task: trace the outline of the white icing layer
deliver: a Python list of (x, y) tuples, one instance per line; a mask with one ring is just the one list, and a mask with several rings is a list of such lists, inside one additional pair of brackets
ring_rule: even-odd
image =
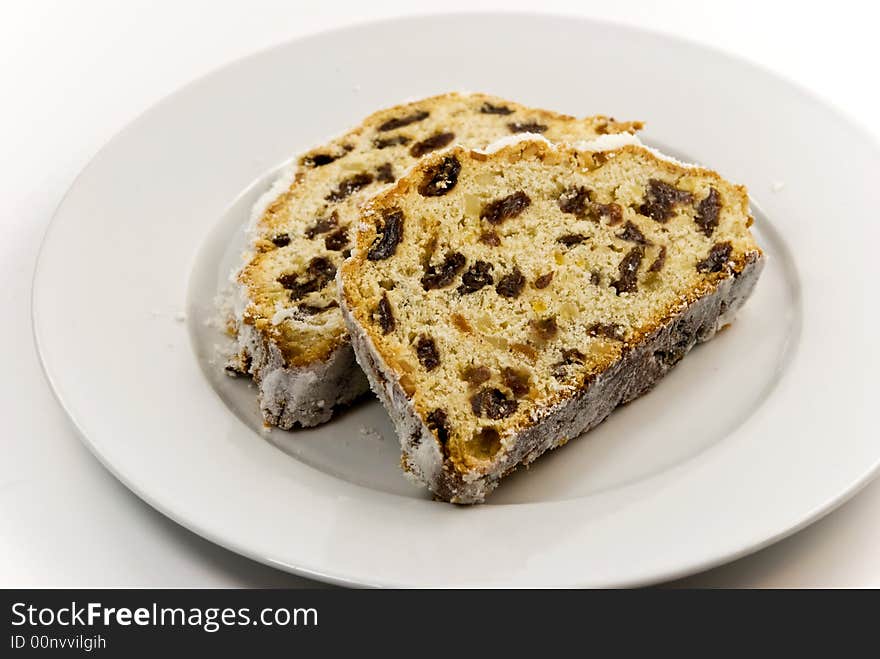
[(555, 149), (555, 145), (541, 135), (536, 133), (519, 133), (514, 135), (506, 136), (495, 141), (482, 149), (478, 149), (475, 151), (489, 155), (493, 154), (506, 147), (528, 141), (541, 142)]
[[(681, 161), (641, 142), (637, 136), (627, 133), (601, 135), (591, 140), (582, 140), (572, 143), (572, 147), (580, 151), (598, 152), (603, 151), (613, 151), (628, 146), (636, 146), (650, 152), (657, 158), (685, 168), (694, 168), (699, 166), (695, 164)], [(541, 142), (555, 149), (556, 145), (539, 134), (531, 133), (521, 133), (502, 138), (477, 151), (489, 155), (493, 154), (504, 148), (524, 142)]]

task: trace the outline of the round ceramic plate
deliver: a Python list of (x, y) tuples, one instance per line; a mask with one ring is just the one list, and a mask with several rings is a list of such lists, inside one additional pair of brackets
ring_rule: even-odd
[[(38, 345), (50, 383), (88, 445), (112, 472), (145, 500), (189, 529), (234, 551), (280, 568), (338, 583), (398, 586), (633, 585), (677, 577), (735, 558), (785, 536), (831, 509), (867, 481), (879, 464), (880, 444), (869, 432), (860, 384), (878, 391), (864, 376), (866, 262), (863, 235), (877, 208), (872, 191), (880, 164), (879, 148), (842, 117), (799, 89), (751, 65), (696, 45), (626, 28), (561, 17), (466, 15), (382, 22), (313, 36), (260, 53), (206, 76), (160, 102), (113, 139), (81, 174), (61, 205), (45, 240), (34, 281), (34, 323)], [(458, 507), (432, 501), (399, 473), (397, 441), (379, 403), (367, 400), (319, 429), (263, 432), (252, 386), (223, 376), (216, 352), (224, 337), (212, 322), (214, 297), (237, 258), (247, 210), (285, 160), (381, 107), (454, 89), (480, 90), (576, 115), (600, 113), (647, 121), (646, 140), (686, 159), (705, 163), (752, 190), (758, 239), (770, 258), (755, 293), (734, 326), (695, 351), (649, 394), (613, 414), (601, 427), (510, 477), (482, 507)]]

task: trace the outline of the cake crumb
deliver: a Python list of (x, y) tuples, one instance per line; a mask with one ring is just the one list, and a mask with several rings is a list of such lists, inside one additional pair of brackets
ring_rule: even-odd
[(360, 426), (358, 430), (359, 436), (363, 439), (371, 440), (376, 441), (384, 441), (384, 436), (376, 429), (372, 427), (364, 426)]
[(783, 181), (775, 181), (771, 183), (771, 191), (775, 193), (781, 191), (785, 186), (785, 182)]

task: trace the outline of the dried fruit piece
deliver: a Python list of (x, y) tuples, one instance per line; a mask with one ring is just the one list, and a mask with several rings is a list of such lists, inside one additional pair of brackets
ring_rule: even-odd
[(708, 195), (698, 204), (695, 222), (707, 237), (711, 236), (718, 224), (720, 210), (722, 206), (721, 197), (717, 190), (713, 187), (709, 191)]
[(429, 112), (425, 111), (417, 111), (413, 113), (402, 117), (389, 119), (379, 126), (377, 130), (380, 132), (385, 132), (406, 126), (423, 120), (429, 116)]
[(442, 409), (438, 408), (429, 413), (426, 418), (428, 428), (435, 433), (441, 445), (445, 445), (449, 438), (449, 432), (447, 424), (447, 413)]
[(629, 221), (627, 221), (620, 233), (616, 234), (617, 237), (623, 240), (643, 245), (650, 245), (651, 243), (636, 225)]
[(665, 264), (667, 253), (667, 248), (665, 245), (660, 247), (659, 253), (651, 265), (648, 269), (648, 273), (655, 273), (659, 272)]
[(455, 156), (445, 156), (441, 162), (427, 169), (419, 186), (418, 190), (421, 195), (427, 197), (443, 196), (452, 190), (456, 185), (461, 168), (461, 164)]
[(297, 310), (302, 314), (311, 316), (319, 314), (339, 306), (337, 301), (333, 300), (323, 307), (302, 303), (297, 305)]
[(558, 199), (558, 206), (563, 213), (572, 214), (582, 218), (586, 213), (588, 204), (590, 203), (590, 192), (585, 186), (574, 186), (566, 189), (561, 193)]
[(693, 197), (691, 193), (677, 188), (658, 179), (649, 179), (645, 198), (639, 209), (640, 214), (650, 217), (660, 223), (665, 223), (672, 217), (674, 205), (684, 203), (692, 203)]
[(512, 350), (526, 357), (533, 363), (537, 360), (538, 354), (536, 350), (528, 344), (520, 343), (513, 343), (508, 347)]
[(386, 293), (383, 292), (382, 298), (380, 300), (374, 313), (374, 318), (382, 330), (383, 336), (390, 333), (396, 328), (396, 323), (391, 306)]
[(488, 230), (490, 231), (485, 231), (480, 235), (479, 240), (482, 243), (494, 247), (500, 246), (501, 242), (500, 237), (494, 230)]
[(562, 354), (562, 360), (556, 363), (551, 366), (551, 374), (558, 380), (564, 380), (569, 371), (568, 367), (575, 364), (580, 365), (584, 364), (585, 360), (585, 356), (579, 351), (575, 349), (563, 349)]
[(392, 183), (395, 179), (391, 163), (385, 163), (378, 167), (376, 171), (376, 180), (383, 183)]
[(504, 384), (510, 389), (515, 398), (521, 398), (529, 392), (530, 388), (530, 375), (528, 371), (506, 367), (501, 372)]
[(474, 388), (488, 381), (491, 377), (491, 372), (486, 366), (467, 366), (461, 374), (463, 380), (464, 380), (473, 388)]
[(325, 248), (330, 251), (340, 251), (348, 245), (348, 228), (343, 227), (325, 237)]
[(384, 149), (390, 147), (404, 145), (408, 144), (411, 140), (410, 138), (404, 135), (399, 135), (391, 137), (374, 139), (373, 144), (376, 149)]
[(342, 180), (336, 189), (330, 192), (324, 199), (331, 202), (338, 202), (345, 199), (355, 192), (372, 183), (374, 179), (372, 175), (366, 172), (362, 172)]
[(539, 289), (543, 289), (547, 287), (552, 281), (554, 276), (554, 272), (550, 272), (536, 278), (534, 284), (535, 288)]
[(622, 325), (614, 323), (594, 323), (587, 328), (588, 335), (592, 337), (603, 337), (616, 340), (623, 341), (625, 337), (625, 331)]
[(320, 281), (322, 285), (334, 278), (336, 273), (336, 267), (327, 257), (315, 257), (310, 262), (307, 269), (307, 273), (316, 279)]
[(270, 241), (277, 247), (283, 247), (289, 245), (291, 241), (290, 237), (287, 233), (283, 233), (275, 236)]
[(298, 274), (283, 274), (277, 280), (285, 289), (289, 290), (291, 300), (297, 300), (312, 292), (320, 290), (331, 280), (335, 277), (336, 268), (330, 260), (324, 257), (316, 257), (311, 260), (307, 269), (307, 273), (311, 278), (301, 282)]
[(470, 325), (466, 319), (463, 315), (456, 313), (451, 314), (451, 319), (454, 325), (461, 331), (465, 333), (470, 333), (473, 331)]
[(503, 276), (498, 282), (496, 286), (496, 292), (503, 297), (512, 298), (518, 297), (521, 293), (525, 285), (525, 278), (519, 268), (514, 267), (513, 271), (508, 274)]
[(513, 114), (513, 110), (503, 105), (495, 105), (486, 101), (480, 108), (480, 112), (484, 114), (505, 115)]
[(640, 245), (633, 248), (621, 261), (618, 268), (619, 275), (617, 280), (611, 282), (611, 286), (616, 289), (616, 294), (636, 292), (638, 271), (644, 256), (644, 247)]
[(490, 419), (499, 420), (508, 417), (516, 411), (518, 404), (516, 400), (508, 399), (504, 393), (496, 388), (489, 388), (487, 387), (472, 396), (470, 400), (472, 412), (479, 417), (485, 416)]
[(477, 260), (462, 276), (462, 283), (457, 290), (462, 295), (476, 292), (485, 286), (493, 284), (493, 278), (489, 271), (493, 269), (493, 265), (485, 261)]
[(571, 247), (578, 244), (588, 240), (588, 237), (582, 234), (566, 234), (558, 237), (555, 241), (567, 247)]
[(421, 279), (421, 284), (425, 290), (429, 290), (441, 288), (451, 284), (457, 274), (464, 266), (466, 262), (466, 258), (460, 253), (456, 252), (446, 253), (443, 263), (438, 266), (428, 265), (425, 269), (425, 273)]
[(427, 371), (431, 371), (440, 365), (440, 357), (434, 339), (423, 334), (419, 339), (416, 345), (416, 352), (418, 359), (421, 364)]
[(417, 158), (421, 157), (428, 153), (446, 146), (455, 138), (455, 134), (451, 132), (442, 132), (434, 135), (414, 144), (410, 150), (410, 155)]
[(403, 225), (404, 219), (403, 212), (398, 209), (384, 210), (383, 217), (383, 226), (381, 230), (377, 230), (377, 236), (373, 244), (367, 254), (367, 259), (372, 261), (383, 260), (388, 258), (394, 254), (398, 245), (402, 239), (403, 235)]
[(329, 217), (317, 219), (315, 224), (305, 230), (304, 234), (307, 239), (314, 239), (316, 235), (328, 232), (335, 228), (338, 224), (338, 213), (334, 210)]
[(554, 316), (544, 318), (531, 320), (530, 324), (537, 337), (544, 341), (551, 339), (558, 333), (558, 325)]
[(332, 163), (345, 155), (353, 149), (353, 147), (349, 145), (344, 145), (344, 152), (338, 155), (334, 155), (329, 153), (320, 153), (305, 155), (300, 162), (303, 167), (320, 167)]
[(603, 218), (610, 227), (618, 224), (623, 220), (623, 209), (618, 203), (599, 204), (593, 204), (593, 210), (599, 220), (603, 220)]
[(593, 270), (590, 274), (590, 283), (594, 285), (599, 285), (601, 282), (601, 274), (598, 270)]
[(725, 241), (714, 245), (705, 259), (697, 263), (696, 268), (699, 273), (712, 273), (719, 272), (724, 269), (728, 262), (732, 251), (732, 245), (730, 241)]
[(549, 126), (533, 121), (528, 122), (513, 122), (508, 124), (508, 127), (512, 133), (536, 133), (540, 134), (545, 132)]
[(496, 225), (500, 224), (505, 220), (514, 218), (520, 215), (531, 203), (530, 197), (524, 191), (517, 191), (517, 192), (489, 203), (481, 211), (480, 218), (486, 220), (490, 223)]

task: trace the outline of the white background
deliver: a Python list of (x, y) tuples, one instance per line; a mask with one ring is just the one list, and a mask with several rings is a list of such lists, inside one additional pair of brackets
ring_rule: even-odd
[[(499, 9), (578, 14), (675, 34), (744, 56), (813, 89), (879, 137), (874, 118), (880, 116), (878, 10), (865, 3), (640, 1), (592, 2), (489, 2), (443, 0), (430, 3), (402, 2), (152, 2), (138, 1), (16, 2), (0, 0), (0, 305), (4, 320), (0, 327), (4, 376), (0, 380), (0, 434), (0, 586), (292, 586), (312, 583), (257, 564), (209, 544), (150, 509), (105, 471), (76, 437), (43, 378), (33, 346), (30, 317), (30, 285), (37, 249), (52, 212), (80, 169), (109, 138), (144, 109), (188, 81), (241, 56), (297, 36), (350, 23), (396, 15), (445, 11)], [(723, 586), (880, 586), (880, 481), (875, 481), (839, 510), (795, 536), (757, 554), (677, 584)], [(816, 125), (814, 139), (821, 139), (822, 127)]]

